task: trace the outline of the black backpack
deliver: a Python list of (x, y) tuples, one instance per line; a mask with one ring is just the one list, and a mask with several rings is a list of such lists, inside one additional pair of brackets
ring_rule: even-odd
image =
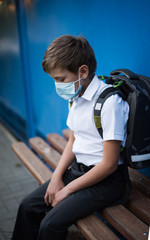
[(144, 168), (150, 165), (150, 78), (134, 73), (127, 69), (119, 69), (110, 73), (110, 77), (98, 76), (102, 80), (106, 79), (106, 83), (111, 84), (113, 86), (104, 90), (100, 95), (95, 105), (94, 110), (94, 118), (96, 126), (102, 138), (103, 136), (103, 132), (100, 119), (101, 117), (101, 112), (103, 105), (107, 98), (115, 94), (119, 94), (122, 98), (128, 102), (130, 109), (129, 113), (129, 117), (127, 127), (127, 138), (126, 143), (124, 149), (121, 149), (121, 153), (123, 158), (127, 164), (129, 166), (133, 168), (139, 169)]

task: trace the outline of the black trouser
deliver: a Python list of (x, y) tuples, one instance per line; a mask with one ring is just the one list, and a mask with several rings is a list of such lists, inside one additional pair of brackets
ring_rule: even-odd
[[(115, 172), (104, 180), (92, 186), (76, 192), (72, 194), (68, 197), (62, 201), (55, 207), (47, 206), (44, 201), (44, 197), (49, 181), (44, 184), (24, 199), (20, 205), (17, 217), (13, 235), (12, 239), (15, 240), (63, 240), (66, 238), (67, 228), (74, 223), (79, 219), (84, 217), (92, 213), (97, 210), (108, 206), (112, 204), (120, 198), (121, 198), (124, 193), (125, 189), (125, 180), (123, 172), (124, 166), (122, 165), (118, 167), (117, 172)], [(78, 164), (74, 161), (71, 168), (64, 173), (63, 180), (65, 185), (82, 175), (90, 169), (84, 165)]]

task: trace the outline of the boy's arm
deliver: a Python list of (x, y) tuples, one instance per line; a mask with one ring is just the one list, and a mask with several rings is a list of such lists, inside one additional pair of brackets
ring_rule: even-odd
[(72, 148), (74, 140), (74, 135), (73, 131), (70, 130), (70, 136), (65, 148), (62, 155), (61, 156), (60, 160), (54, 172), (45, 194), (44, 199), (47, 205), (49, 205), (50, 202), (51, 204), (53, 200), (55, 195), (58, 191), (64, 187), (64, 184), (62, 180), (62, 177), (67, 168), (70, 166), (75, 156), (72, 151)]
[(57, 177), (62, 178), (63, 175), (66, 170), (71, 164), (73, 160), (75, 157), (74, 152), (73, 154), (72, 149), (75, 137), (74, 139), (74, 133), (71, 129), (70, 131), (70, 134), (69, 139), (64, 150), (59, 162), (56, 169), (55, 170), (53, 176), (57, 175)]
[(63, 188), (62, 190), (58, 191), (52, 204), (52, 206), (55, 206), (61, 201), (68, 196), (74, 192), (78, 191), (82, 189), (93, 185), (101, 181), (107, 177), (114, 172), (115, 172), (118, 166), (118, 162), (120, 151), (121, 141), (111, 140), (110, 141), (106, 141), (104, 142), (103, 155), (103, 160), (97, 165), (87, 172), (87, 173), (76, 179)]

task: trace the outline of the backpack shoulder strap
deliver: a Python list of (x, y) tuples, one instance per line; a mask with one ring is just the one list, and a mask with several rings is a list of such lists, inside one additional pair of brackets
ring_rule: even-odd
[(102, 138), (103, 138), (103, 131), (101, 123), (101, 112), (103, 105), (108, 98), (113, 95), (118, 94), (123, 98), (124, 98), (124, 96), (120, 89), (112, 86), (113, 87), (109, 87), (104, 90), (99, 96), (95, 104), (94, 109), (94, 120), (96, 127), (97, 128), (99, 133)]

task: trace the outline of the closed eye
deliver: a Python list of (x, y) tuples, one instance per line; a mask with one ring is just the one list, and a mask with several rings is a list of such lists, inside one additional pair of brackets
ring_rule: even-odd
[(55, 78), (55, 81), (58, 82), (64, 82), (65, 79), (64, 78), (60, 79), (62, 78)]

